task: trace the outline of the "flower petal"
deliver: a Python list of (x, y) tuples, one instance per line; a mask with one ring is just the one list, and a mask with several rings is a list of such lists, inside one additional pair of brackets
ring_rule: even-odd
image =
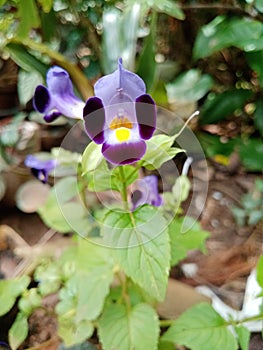
[(139, 125), (139, 131), (142, 138), (142, 139), (147, 140), (151, 138), (156, 128), (156, 106), (154, 101), (149, 94), (145, 94), (136, 98), (136, 102), (135, 106), (136, 110), (137, 121)]
[(144, 141), (137, 141), (139, 142), (127, 143), (123, 143), (112, 145), (110, 145), (106, 143), (103, 144), (102, 151), (104, 157), (110, 162), (117, 165), (131, 164), (141, 159), (144, 154), (146, 150), (146, 145)]
[(87, 100), (87, 101), (83, 111), (83, 117), (84, 121), (85, 129), (88, 135), (95, 143), (100, 144), (104, 142), (104, 134), (105, 116), (105, 112), (102, 100), (96, 97), (92, 97)]
[(51, 94), (57, 94), (62, 95), (66, 94), (66, 95), (70, 94), (74, 94), (73, 91), (73, 86), (69, 75), (67, 71), (60, 67), (56, 66), (54, 66), (48, 70), (47, 75), (46, 82), (47, 80), (47, 86)]
[[(112, 99), (116, 94), (116, 92), (120, 93), (122, 92), (129, 97), (130, 100), (133, 101), (140, 95), (145, 93), (146, 89), (144, 82), (139, 76), (123, 68), (121, 61), (119, 59), (118, 65), (118, 69), (114, 72), (101, 78), (95, 83), (94, 87), (94, 91), (95, 95), (102, 99), (105, 106), (115, 103)], [(124, 101), (122, 102), (127, 102), (127, 99)]]
[(44, 116), (44, 120), (48, 123), (52, 122), (57, 119), (57, 118), (61, 116), (61, 113), (60, 112), (56, 110), (53, 110)]
[(36, 88), (35, 93), (33, 99), (33, 105), (36, 110), (41, 113), (44, 113), (50, 108), (51, 100), (50, 94), (48, 90), (45, 86), (41, 85), (38, 85)]
[(161, 196), (159, 195), (158, 190), (158, 180), (157, 176), (153, 175), (150, 175), (136, 181), (135, 186), (136, 189), (132, 192), (131, 199), (133, 206), (132, 210), (134, 210), (140, 206), (146, 204), (152, 205), (157, 207), (162, 205), (163, 201)]

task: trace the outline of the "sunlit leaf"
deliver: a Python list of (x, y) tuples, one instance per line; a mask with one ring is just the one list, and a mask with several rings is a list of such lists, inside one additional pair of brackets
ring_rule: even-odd
[(185, 312), (176, 320), (174, 322), (162, 338), (163, 340), (172, 341), (176, 344), (184, 345), (194, 350), (236, 350), (239, 348), (235, 337), (228, 328), (228, 324), (212, 307), (212, 306), (206, 303), (201, 303), (194, 306)]
[[(171, 249), (171, 265), (173, 266), (177, 264), (181, 260), (185, 258), (190, 250), (198, 249), (204, 253), (206, 250), (205, 244), (206, 240), (209, 236), (209, 232), (202, 230), (197, 220), (188, 231), (182, 232), (183, 227), (185, 218), (175, 218), (169, 226), (169, 230)], [(189, 218), (189, 220), (194, 221), (193, 219)]]
[(149, 305), (142, 303), (128, 310), (124, 305), (116, 304), (108, 305), (105, 310), (98, 324), (99, 336), (105, 350), (117, 349), (120, 350), (142, 350), (149, 349), (153, 350), (157, 349), (157, 344), (159, 332), (159, 324), (158, 317), (154, 309)]
[(250, 333), (248, 329), (242, 325), (240, 326), (235, 327), (235, 330), (238, 337), (238, 341), (240, 345), (241, 349), (242, 350), (248, 350), (249, 348)]
[(9, 343), (11, 347), (12, 350), (16, 350), (22, 342), (26, 339), (28, 332), (28, 324), (26, 316), (22, 313), (18, 313), (14, 323), (13, 324), (9, 331), (8, 336)]
[(26, 289), (28, 286), (30, 282), (30, 278), (25, 275), (21, 277), (16, 279), (10, 280), (0, 280), (0, 306), (1, 304), (0, 312), (0, 316), (4, 315), (5, 314), (12, 308), (16, 301), (17, 297), (23, 293)]
[(121, 268), (132, 280), (140, 286), (151, 296), (157, 300), (163, 300), (165, 295), (168, 278), (170, 251), (169, 239), (167, 229), (167, 222), (156, 207), (146, 205), (141, 207), (131, 214), (119, 211), (108, 211), (103, 221), (102, 231), (103, 241), (105, 245), (116, 248), (113, 252), (117, 259)]
[(179, 153), (184, 152), (184, 150), (179, 148), (173, 147), (172, 146), (174, 142), (174, 137), (161, 134), (159, 135), (154, 135), (151, 139), (147, 141), (147, 149), (145, 154), (142, 159), (142, 165), (148, 169), (151, 170), (160, 168), (162, 164), (172, 159), (175, 155)]

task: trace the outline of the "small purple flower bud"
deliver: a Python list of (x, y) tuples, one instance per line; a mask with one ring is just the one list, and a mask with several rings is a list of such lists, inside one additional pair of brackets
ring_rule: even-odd
[(142, 179), (137, 180), (134, 186), (134, 189), (131, 195), (131, 200), (133, 205), (132, 209), (133, 211), (139, 207), (145, 204), (147, 204), (158, 207), (162, 205), (163, 204), (163, 200), (158, 191), (158, 180), (157, 176), (153, 175), (148, 175), (150, 176), (147, 176)]
[(32, 174), (37, 178), (43, 183), (47, 183), (49, 173), (56, 167), (57, 163), (57, 161), (53, 159), (47, 160), (41, 160), (36, 157), (32, 155), (28, 155), (25, 160), (25, 162), (24, 162), (27, 167), (31, 168)]

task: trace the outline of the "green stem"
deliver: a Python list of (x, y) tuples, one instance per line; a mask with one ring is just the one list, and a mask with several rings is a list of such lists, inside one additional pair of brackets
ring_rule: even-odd
[(13, 43), (22, 45), (29, 49), (39, 52), (50, 57), (57, 64), (69, 72), (74, 84), (77, 88), (84, 100), (94, 95), (93, 89), (88, 80), (84, 74), (79, 67), (71, 63), (60, 53), (51, 49), (46, 45), (42, 43), (38, 43), (32, 40), (28, 39), (21, 40), (17, 38), (10, 40), (10, 43)]
[(132, 309), (131, 308), (130, 299), (127, 289), (128, 291), (127, 281), (127, 277), (124, 273), (123, 275), (118, 272), (117, 275), (117, 277), (121, 286), (122, 293), (121, 294), (121, 298), (120, 302), (123, 301), (126, 305), (128, 310)]
[(123, 166), (120, 166), (119, 168), (119, 172), (122, 184), (122, 189), (121, 194), (124, 206), (124, 209), (127, 211), (129, 211), (128, 199), (127, 186), (127, 181), (125, 177)]

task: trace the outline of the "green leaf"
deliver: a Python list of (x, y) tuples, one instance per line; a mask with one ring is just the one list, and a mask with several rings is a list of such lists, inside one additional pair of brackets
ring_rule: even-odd
[(154, 135), (151, 139), (146, 141), (147, 145), (147, 150), (141, 161), (142, 165), (143, 166), (150, 170), (159, 169), (161, 165), (170, 160), (178, 153), (184, 152), (184, 150), (179, 148), (173, 147), (172, 146), (174, 142), (174, 137), (162, 134), (158, 135)]
[(98, 145), (94, 142), (90, 142), (86, 148), (82, 155), (82, 173), (83, 175), (90, 172), (94, 171), (99, 165), (104, 158), (103, 158), (101, 150), (101, 145)]
[(262, 51), (258, 51), (246, 53), (246, 57), (247, 61), (250, 66), (258, 75), (260, 86), (263, 87), (263, 68), (261, 63), (263, 59), (263, 51), (261, 50)]
[(150, 91), (153, 86), (153, 85), (155, 78), (156, 65), (155, 56), (155, 41), (153, 36), (154, 30), (155, 29), (152, 29), (149, 34), (147, 38), (145, 40), (143, 48), (139, 58), (137, 73), (144, 81), (145, 82), (147, 91)]
[(38, 208), (38, 213), (47, 226), (51, 227), (62, 233), (74, 231), (84, 236), (88, 235), (90, 228), (89, 218), (87, 210), (81, 202), (78, 196), (78, 186), (77, 179), (72, 176), (61, 179), (57, 182), (50, 192), (47, 200), (45, 204)]
[(38, 28), (40, 24), (40, 21), (38, 13), (36, 4), (34, 0), (29, 0), (25, 1), (22, 1), (18, 2), (17, 7), (18, 5), (18, 15), (20, 19), (20, 22), (18, 28), (17, 36), (21, 38), (21, 39), (25, 39), (28, 35), (30, 30), (33, 28)]
[(42, 299), (38, 292), (37, 288), (31, 288), (31, 289), (23, 293), (23, 295), (20, 299), (18, 303), (18, 306), (20, 310), (24, 315), (28, 317), (33, 311), (41, 305)]
[(172, 82), (166, 85), (167, 92), (168, 96), (168, 99), (171, 104), (174, 100), (178, 101), (179, 100), (193, 102), (197, 101), (203, 97), (211, 88), (213, 85), (213, 80), (211, 76), (207, 74), (202, 75), (200, 70), (196, 69), (191, 69), (181, 74)]
[(5, 314), (9, 311), (10, 311), (14, 304), (15, 304), (17, 297), (18, 297), (25, 291), (28, 286), (30, 282), (30, 277), (25, 275), (21, 277), (16, 279), (10, 280), (0, 280), (0, 303), (1, 307), (0, 312), (0, 316), (4, 315)]
[(262, 139), (251, 138), (246, 141), (240, 144), (238, 148), (240, 158), (242, 163), (246, 168), (248, 170), (253, 171), (257, 171), (261, 172), (263, 168), (263, 148)]
[[(169, 0), (155, 0), (154, 3), (153, 7), (158, 11), (162, 13), (164, 13), (172, 17), (176, 18), (180, 20), (184, 20), (185, 18), (184, 12), (183, 12), (175, 1)], [(153, 1), (148, 1), (151, 7), (152, 2)]]
[[(129, 165), (125, 165), (121, 167), (123, 168), (118, 167), (114, 168), (112, 172), (111, 181), (111, 189), (121, 192), (123, 189), (123, 178), (125, 178), (126, 182), (126, 187), (131, 184), (137, 179), (138, 175), (138, 169), (137, 169), (133, 166)], [(122, 176), (121, 171), (123, 172), (123, 176), (122, 178)]]
[(9, 344), (12, 350), (16, 350), (22, 342), (26, 339), (28, 332), (28, 324), (26, 316), (21, 312), (17, 314), (17, 316), (14, 323), (13, 324), (9, 331), (8, 336)]
[(61, 273), (58, 265), (54, 263), (44, 263), (36, 267), (36, 269), (34, 275), (34, 280), (38, 282), (39, 282), (38, 289), (41, 295), (44, 296), (57, 292), (60, 286), (61, 282)]
[(240, 345), (241, 349), (242, 350), (248, 350), (249, 348), (250, 333), (248, 329), (246, 327), (242, 326), (236, 326), (235, 329), (236, 333), (238, 337), (238, 341)]
[(87, 341), (87, 342), (75, 345), (68, 347), (67, 347), (62, 344), (59, 346), (58, 350), (97, 350), (97, 347), (96, 347), (91, 343)]
[(84, 319), (89, 320), (93, 320), (97, 318), (103, 309), (105, 298), (109, 294), (110, 288), (114, 275), (114, 269), (115, 263), (112, 258), (110, 249), (97, 244), (95, 242), (91, 242), (84, 240), (80, 240), (77, 258), (78, 259), (77, 268), (78, 273), (77, 280), (77, 295), (76, 320), (78, 322)]
[(171, 341), (177, 344), (183, 345), (188, 347), (192, 350), (236, 350), (238, 349), (238, 345), (234, 336), (228, 328), (228, 324), (212, 307), (212, 306), (206, 303), (201, 303), (194, 306), (185, 312), (175, 321), (161, 339), (168, 341)]
[(222, 49), (233, 46), (237, 47), (247, 52), (254, 51), (258, 51), (263, 49), (263, 39), (262, 35), (263, 31), (263, 24), (258, 21), (243, 17), (234, 17), (230, 18), (226, 16), (218, 16), (205, 26), (202, 26), (197, 36), (194, 47), (193, 52), (194, 59), (204, 58)]
[[(256, 103), (256, 109), (254, 115), (254, 123), (256, 127), (262, 136), (263, 136), (263, 99), (258, 99)], [(263, 79), (263, 74), (262, 77)], [(263, 84), (262, 85), (263, 87)]]
[(257, 277), (257, 281), (261, 288), (262, 287), (263, 289), (263, 255), (261, 255), (258, 261), (256, 271)]
[(53, 0), (38, 0), (38, 2), (41, 6), (43, 10), (45, 13), (49, 13), (51, 11), (53, 3)]
[(25, 105), (33, 96), (37, 85), (42, 84), (43, 84), (43, 79), (41, 75), (38, 71), (31, 70), (30, 72), (22, 70), (19, 70), (18, 77), (18, 88), (19, 100), (22, 105)]
[(5, 50), (9, 53), (11, 57), (20, 67), (29, 72), (33, 69), (39, 72), (45, 78), (48, 67), (40, 61), (34, 56), (27, 52), (26, 48), (22, 45), (21, 44), (9, 43), (9, 44), (5, 46)]
[(149, 349), (153, 350), (157, 349), (157, 344), (159, 333), (159, 324), (158, 317), (154, 309), (149, 305), (142, 303), (137, 305), (129, 311), (124, 305), (116, 304), (108, 305), (105, 309), (103, 314), (98, 324), (99, 338), (103, 345), (103, 349), (108, 350), (114, 349), (123, 350), (142, 350)]
[(257, 10), (258, 11), (262, 13), (263, 13), (263, 1), (261, 0), (255, 0), (253, 5), (254, 5)]
[(82, 321), (77, 324), (74, 324), (70, 318), (68, 319), (59, 317), (58, 320), (58, 334), (62, 339), (65, 345), (69, 346), (81, 343), (85, 341), (86, 339), (90, 338), (94, 330), (93, 326), (91, 322), (87, 320)]
[(108, 211), (104, 218), (101, 233), (103, 237), (103, 241), (106, 246), (117, 248), (113, 252), (117, 259), (121, 268), (128, 276), (151, 296), (157, 300), (163, 300), (166, 290), (168, 279), (170, 255), (170, 251), (169, 238), (167, 230), (167, 222), (156, 207), (146, 205), (139, 208), (132, 213), (128, 213), (113, 211)]
[[(206, 240), (209, 236), (208, 232), (201, 229), (199, 223), (193, 219), (189, 217), (183, 218), (175, 218), (169, 226), (169, 231), (171, 247), (171, 266), (178, 264), (178, 262), (186, 257), (189, 250), (193, 250), (197, 249), (203, 252), (203, 254), (206, 250), (205, 244)], [(186, 218), (192, 222), (192, 227), (186, 232), (182, 233), (182, 229), (184, 225), (184, 221)]]
[(246, 102), (251, 96), (252, 92), (248, 90), (235, 89), (233, 90), (229, 90), (217, 95), (210, 95), (204, 104), (201, 112), (200, 119), (200, 123), (203, 124), (215, 123), (226, 118), (237, 110), (242, 108)]

